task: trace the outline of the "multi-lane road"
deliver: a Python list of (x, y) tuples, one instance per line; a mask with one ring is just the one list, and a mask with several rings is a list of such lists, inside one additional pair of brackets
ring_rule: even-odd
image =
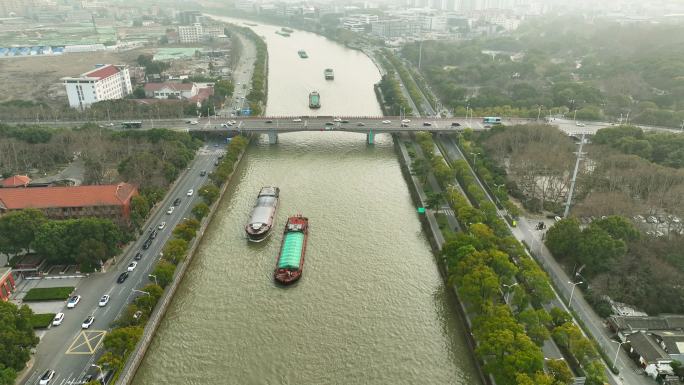
[[(23, 384), (37, 384), (40, 377), (48, 368), (57, 371), (50, 384), (59, 385), (78, 384), (85, 374), (97, 374), (99, 369), (93, 366), (102, 352), (102, 342), (111, 324), (126, 308), (136, 296), (145, 295), (134, 291), (153, 281), (149, 276), (153, 269), (167, 240), (171, 237), (173, 228), (184, 218), (191, 216), (190, 210), (200, 199), (197, 192), (207, 181), (209, 172), (213, 170), (215, 161), (224, 150), (222, 146), (209, 144), (201, 149), (196, 157), (175, 183), (148, 222), (147, 226), (155, 228), (162, 222), (166, 222), (166, 226), (162, 229), (146, 251), (141, 248), (148, 235), (148, 229), (106, 272), (92, 274), (78, 285), (75, 294), (83, 296), (75, 308), (71, 309), (64, 308), (65, 318), (62, 324), (49, 329), (39, 343), (35, 357), (35, 362)], [(143, 255), (137, 266), (123, 283), (117, 283), (117, 278), (125, 269), (139, 250)], [(88, 315), (94, 315), (96, 321), (86, 330), (80, 327)], [(108, 304), (102, 308), (97, 305), (102, 294), (109, 294), (111, 298)], [(167, 210), (176, 198), (181, 198), (181, 202), (169, 216)], [(186, 195), (191, 188), (195, 191), (192, 196)], [(200, 176), (201, 170), (206, 170), (208, 175)]]

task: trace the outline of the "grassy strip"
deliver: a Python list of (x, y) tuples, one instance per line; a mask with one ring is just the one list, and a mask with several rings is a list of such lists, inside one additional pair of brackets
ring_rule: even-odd
[(74, 289), (74, 287), (55, 287), (53, 288), (34, 288), (29, 290), (23, 299), (24, 302), (39, 301), (61, 300), (65, 300), (70, 296)]
[(34, 329), (38, 329), (47, 328), (51, 323), (55, 316), (55, 313), (43, 313), (39, 314), (32, 314), (30, 321), (31, 324)]

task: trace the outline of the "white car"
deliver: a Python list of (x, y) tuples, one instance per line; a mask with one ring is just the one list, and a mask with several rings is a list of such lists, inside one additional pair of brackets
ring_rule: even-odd
[(127, 270), (127, 271), (131, 272), (132, 271), (136, 268), (137, 264), (137, 262), (133, 261), (128, 265)]
[(577, 121), (576, 126), (581, 127), (585, 127), (585, 124), (580, 122), (578, 122)]
[(409, 119), (404, 119), (400, 122), (405, 123), (409, 123), (412, 121)]
[(61, 325), (65, 316), (65, 314), (60, 312), (56, 314), (52, 322), (52, 325), (55, 326)]
[(384, 120), (383, 119), (382, 124), (389, 124), (392, 122), (389, 120)]
[(88, 329), (94, 322), (95, 317), (92, 315), (91, 315), (87, 317), (82, 324), (82, 328), (84, 329)]
[(295, 122), (302, 122), (302, 119), (298, 118), (296, 118), (291, 121)]
[(189, 123), (192, 125), (197, 125), (199, 122), (196, 120), (194, 120)]
[(163, 230), (165, 227), (166, 226), (166, 222), (161, 222), (158, 226), (158, 230)]
[(105, 294), (105, 295), (102, 296), (98, 304), (101, 307), (103, 307), (107, 305), (110, 299), (110, 296)]
[(335, 122), (341, 122), (342, 120), (342, 119), (338, 117), (333, 120)]
[(67, 308), (75, 308), (76, 306), (79, 302), (81, 298), (81, 296), (79, 295), (75, 295), (70, 298), (67, 303)]
[(188, 196), (192, 196), (194, 194), (194, 190), (193, 189), (189, 189), (186, 195)]
[(176, 208), (172, 206), (170, 207), (169, 208), (166, 213), (168, 214), (166, 215), (171, 215), (174, 211), (175, 209)]
[(39, 385), (48, 385), (53, 378), (55, 374), (55, 371), (50, 369), (48, 369), (39, 380)]

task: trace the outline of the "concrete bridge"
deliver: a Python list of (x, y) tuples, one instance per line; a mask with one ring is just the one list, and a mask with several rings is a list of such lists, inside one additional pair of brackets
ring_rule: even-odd
[(397, 117), (367, 117), (351, 116), (347, 117), (319, 116), (286, 116), (284, 117), (242, 117), (233, 124), (215, 122), (214, 124), (194, 125), (190, 127), (190, 131), (206, 131), (210, 132), (225, 131), (237, 131), (241, 133), (259, 133), (268, 134), (270, 144), (276, 144), (280, 133), (307, 131), (344, 131), (366, 134), (367, 144), (373, 144), (375, 133), (393, 133), (422, 131), (435, 132), (460, 132), (468, 125), (465, 119)]

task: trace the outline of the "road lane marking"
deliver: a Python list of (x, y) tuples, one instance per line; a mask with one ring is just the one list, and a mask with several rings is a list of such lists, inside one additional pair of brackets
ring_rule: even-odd
[(102, 342), (107, 332), (106, 330), (84, 330), (79, 333), (65, 353), (65, 354), (82, 355), (84, 354), (89, 355), (94, 353)]

